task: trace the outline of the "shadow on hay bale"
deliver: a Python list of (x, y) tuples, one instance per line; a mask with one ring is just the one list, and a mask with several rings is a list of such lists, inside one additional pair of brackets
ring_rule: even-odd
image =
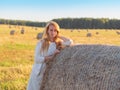
[(61, 51), (61, 53), (54, 58), (53, 62), (49, 62), (47, 66), (46, 72), (43, 81), (42, 90), (120, 90), (120, 47), (118, 46), (99, 45), (75, 45), (77, 46), (68, 47)]

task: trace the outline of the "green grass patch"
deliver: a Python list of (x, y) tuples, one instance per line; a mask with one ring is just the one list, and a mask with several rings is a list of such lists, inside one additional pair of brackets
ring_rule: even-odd
[(8, 43), (6, 44), (2, 44), (4, 45), (0, 46), (1, 50), (2, 48), (8, 50), (33, 50), (35, 46), (36, 45), (29, 45), (22, 43), (24, 44), (20, 43), (22, 44), (16, 43), (12, 43), (14, 44)]

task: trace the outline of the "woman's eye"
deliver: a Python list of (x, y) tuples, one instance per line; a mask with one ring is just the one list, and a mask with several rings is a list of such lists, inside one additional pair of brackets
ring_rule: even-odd
[(58, 32), (57, 31), (57, 30), (50, 29), (50, 31)]
[(57, 32), (57, 30), (54, 30), (54, 32)]

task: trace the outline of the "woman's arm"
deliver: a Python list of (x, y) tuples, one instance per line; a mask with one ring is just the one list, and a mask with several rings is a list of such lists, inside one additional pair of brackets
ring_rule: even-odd
[(37, 43), (35, 50), (35, 54), (34, 59), (36, 63), (43, 63), (45, 59), (45, 57), (40, 54), (40, 50), (42, 45), (42, 41), (41, 41)]
[(69, 38), (62, 36), (59, 36), (57, 37), (64, 41), (61, 43), (66, 46), (69, 46), (73, 44), (73, 40)]
[(45, 62), (49, 62), (51, 60), (59, 53), (61, 52), (57, 49), (56, 49), (53, 55), (47, 56), (45, 56)]
[(53, 55), (47, 56), (45, 56), (41, 55), (40, 50), (42, 45), (42, 41), (41, 41), (36, 45), (35, 54), (35, 62), (38, 63), (42, 63), (47, 62), (52, 59), (53, 59), (55, 55), (59, 53), (60, 51), (56, 49)]

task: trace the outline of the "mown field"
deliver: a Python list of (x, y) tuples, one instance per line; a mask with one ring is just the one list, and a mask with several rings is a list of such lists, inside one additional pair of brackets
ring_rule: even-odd
[[(0, 25), (0, 90), (25, 90), (28, 82), (28, 80), (31, 70), (34, 58), (34, 52), (35, 46), (38, 41), (36, 38), (36, 37), (39, 32), (43, 32), (44, 28), (40, 28), (21, 26), (16, 26), (10, 25), (12, 26), (6, 25)], [(96, 44), (113, 45), (120, 46), (120, 34), (115, 33), (118, 32), (120, 32), (120, 30), (114, 30), (104, 29), (102, 30), (98, 29), (92, 30), (88, 29), (78, 29), (80, 30), (73, 29), (75, 30), (67, 29), (61, 29), (61, 34), (66, 36), (72, 38), (75, 44)], [(25, 32), (26, 33), (22, 34), (20, 32), (21, 28), (24, 28)], [(10, 31), (12, 30), (15, 30), (15, 34), (14, 35), (10, 35)], [(91, 33), (91, 36), (89, 37), (85, 36), (88, 34), (86, 33)]]

